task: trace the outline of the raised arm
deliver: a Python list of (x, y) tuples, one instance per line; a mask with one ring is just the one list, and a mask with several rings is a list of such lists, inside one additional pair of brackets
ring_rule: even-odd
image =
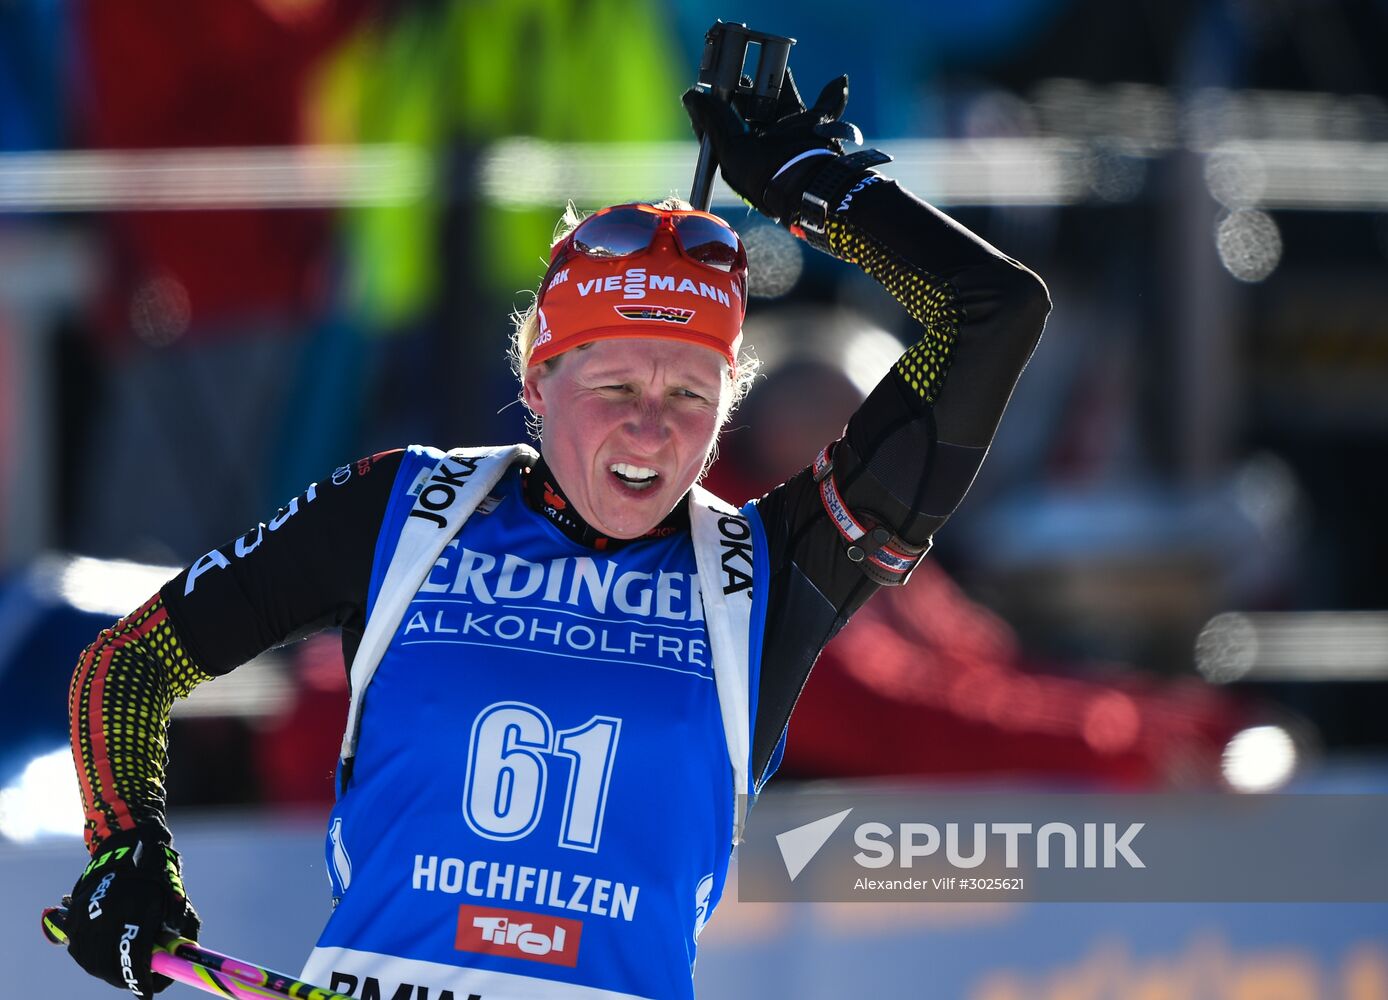
[(901, 584), (965, 493), (985, 456), (1013, 388), (1040, 336), (1051, 303), (1040, 278), (873, 168), (889, 159), (873, 150), (844, 156), (840, 138), (855, 130), (840, 121), (847, 102), (847, 79), (842, 77), (825, 87), (814, 104), (806, 109), (792, 83), (784, 90), (780, 121), (752, 129), (731, 106), (706, 94), (687, 92), (685, 102), (698, 134), (711, 134), (726, 180), (751, 204), (817, 248), (858, 266), (883, 285), (919, 325), (919, 335), (850, 420), (843, 438), (829, 445), (816, 463), (764, 497), (758, 504), (770, 551), (768, 610), (754, 744), (754, 768), (763, 775), (816, 656), (877, 586)]
[(959, 504), (982, 462), (1015, 385), (1041, 335), (1050, 304), (1046, 288), (1036, 275), (884, 176), (868, 170), (857, 179), (840, 179), (832, 196), (837, 198), (819, 242), (838, 258), (855, 263), (884, 286), (919, 325), (919, 335), (850, 420), (845, 438), (833, 451), (834, 476), (851, 508), (884, 523), (912, 547), (923, 547)]

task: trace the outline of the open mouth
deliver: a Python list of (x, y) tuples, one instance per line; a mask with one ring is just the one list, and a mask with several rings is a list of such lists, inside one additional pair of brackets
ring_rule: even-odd
[(613, 476), (628, 488), (634, 490), (645, 490), (652, 486), (658, 477), (658, 473), (654, 469), (623, 463), (613, 463), (608, 467)]

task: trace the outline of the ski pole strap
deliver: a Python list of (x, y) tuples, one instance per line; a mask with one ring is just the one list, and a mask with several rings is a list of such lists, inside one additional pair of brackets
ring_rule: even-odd
[(891, 161), (891, 156), (879, 150), (870, 148), (835, 157), (817, 170), (803, 194), (796, 218), (787, 221), (793, 233), (820, 250), (830, 253), (827, 230), (830, 219), (837, 213), (845, 211), (848, 206), (847, 193), (873, 168)]
[[(296, 978), (200, 947), (195, 942), (171, 934), (157, 945), (151, 963), (155, 972), (217, 996), (248, 1000), (355, 1000), (350, 996), (302, 982)], [(67, 944), (68, 911), (60, 906), (43, 910), (42, 927), (45, 937), (54, 944)]]

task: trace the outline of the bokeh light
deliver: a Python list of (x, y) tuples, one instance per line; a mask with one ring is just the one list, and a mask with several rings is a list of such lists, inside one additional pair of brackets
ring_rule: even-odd
[(1233, 209), (1257, 206), (1267, 186), (1266, 171), (1262, 159), (1244, 144), (1229, 143), (1215, 149), (1205, 161), (1204, 176), (1211, 194), (1221, 205)]
[(1263, 793), (1273, 791), (1288, 783), (1295, 770), (1298, 756), (1295, 743), (1285, 729), (1274, 725), (1252, 727), (1239, 732), (1227, 743), (1222, 760), (1222, 772), (1230, 787), (1236, 791), (1247, 793)]
[(740, 234), (747, 252), (749, 264), (749, 295), (755, 298), (776, 299), (788, 294), (800, 278), (804, 266), (803, 252), (799, 243), (790, 233), (779, 226), (766, 222), (751, 222), (741, 230)]
[(33, 759), (14, 783), (0, 790), (0, 835), (16, 842), (29, 842), (44, 836), (81, 836), (83, 824), (78, 784), (70, 750), (63, 748)]
[(1277, 267), (1282, 255), (1282, 242), (1279, 228), (1268, 213), (1252, 209), (1238, 209), (1219, 221), (1216, 232), (1216, 245), (1221, 263), (1231, 276), (1243, 282), (1255, 283), (1265, 280)]
[(1255, 664), (1258, 652), (1257, 633), (1246, 615), (1235, 613), (1225, 613), (1216, 616), (1207, 623), (1198, 635), (1195, 646), (1195, 657), (1197, 670), (1208, 680), (1215, 683), (1230, 683), (1243, 677)]
[(130, 309), (130, 321), (133, 330), (140, 340), (154, 347), (168, 346), (177, 340), (188, 330), (192, 316), (190, 299), (186, 288), (178, 279), (169, 274), (160, 274), (140, 285), (133, 294)]

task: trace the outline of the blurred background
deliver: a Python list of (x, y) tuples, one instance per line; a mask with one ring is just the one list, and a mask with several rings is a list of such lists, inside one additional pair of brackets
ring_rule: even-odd
[[(15, 995), (107, 996), (37, 938), (37, 910), (66, 891), (83, 864), (76, 786), (66, 745), (66, 680), (83, 646), (187, 563), (357, 457), (415, 442), (449, 446), (519, 440), (525, 432), (505, 354), (510, 314), (539, 280), (559, 211), (687, 192), (696, 151), (677, 96), (695, 77), (704, 31), (718, 17), (797, 37), (790, 64), (809, 95), (839, 71), (851, 74), (850, 118), (896, 159), (888, 172), (1045, 277), (1056, 307), (980, 477), (908, 588), (875, 598), (823, 657), (793, 722), (778, 795), (809, 781), (908, 780), (957, 788), (1385, 794), (1388, 785), (1388, 533), (1382, 526), (1388, 425), (1388, 0), (1039, 0), (723, 3), (682, 0), (140, 0), (0, 0), (0, 948)], [(1388, 998), (1388, 905), (740, 905), (729, 898), (703, 937), (698, 976), (703, 996), (1050, 998)], [(296, 972), (328, 910), (320, 825), (347, 696), (336, 636), (275, 650), (198, 692), (175, 712), (168, 795), (210, 946)], [(711, 485), (737, 502), (759, 494), (809, 461), (914, 335), (903, 311), (857, 269), (809, 252), (718, 187), (714, 207), (744, 234), (753, 268), (748, 333), (768, 373), (729, 430)]]

